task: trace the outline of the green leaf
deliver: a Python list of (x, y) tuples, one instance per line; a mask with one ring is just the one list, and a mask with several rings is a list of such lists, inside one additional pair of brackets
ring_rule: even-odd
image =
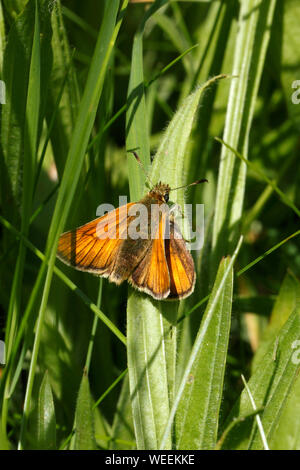
[[(210, 79), (202, 85), (197, 87), (195, 91), (188, 96), (184, 101), (173, 117), (164, 134), (154, 158), (151, 173), (151, 179), (153, 183), (160, 181), (166, 182), (173, 188), (181, 186), (185, 184), (184, 177), (185, 171), (185, 160), (187, 147), (190, 135), (198, 109), (199, 103), (204, 91), (218, 80), (222, 78), (226, 78), (226, 75), (220, 75)], [(173, 193), (171, 200), (183, 206), (184, 202), (184, 188)]]
[[(49, 67), (51, 67), (49, 44), (51, 36), (50, 19), (50, 10), (47, 1), (30, 0), (20, 16), (16, 20), (10, 31), (10, 41), (6, 48), (4, 64), (4, 73), (5, 81), (11, 79), (8, 88), (7, 105), (3, 106), (1, 136), (5, 138), (1, 143), (4, 156), (3, 168), (4, 172), (3, 177), (7, 180), (3, 189), (5, 195), (3, 202), (6, 212), (10, 212), (9, 219), (16, 219), (16, 211), (19, 210), (21, 217), (21, 232), (26, 236), (29, 229), (33, 198), (34, 178), (37, 165), (37, 151), (43, 118), (42, 105), (45, 100), (41, 98), (41, 91), (43, 86), (47, 87)], [(9, 361), (15, 338), (17, 326), (19, 321), (22, 286), (25, 265), (26, 247), (21, 238), (16, 261), (8, 313), (6, 336), (7, 356)], [(3, 407), (3, 430), (6, 417), (8, 394), (6, 390)], [(24, 38), (25, 47), (22, 41), (23, 35), (28, 33), (28, 37)], [(4, 386), (9, 387), (9, 379)], [(15, 60), (10, 61), (11, 54)], [(15, 94), (15, 87), (19, 90)], [(24, 47), (29, 49), (25, 52)], [(19, 97), (21, 102), (17, 103)]]
[[(149, 297), (143, 296), (133, 290), (129, 296), (127, 318), (127, 343), (130, 390), (137, 445), (137, 449), (158, 449), (160, 440), (169, 415), (169, 395), (166, 350), (166, 334), (163, 318), (160, 313), (158, 303)], [(171, 448), (170, 435), (164, 448)], [(160, 311), (164, 311), (162, 305)]]
[(288, 272), (285, 277), (280, 288), (280, 290), (272, 311), (269, 324), (265, 331), (258, 349), (253, 359), (252, 370), (255, 371), (269, 347), (273, 343), (279, 332), (281, 327), (284, 325), (295, 308), (300, 299), (300, 284), (297, 278), (289, 272)]
[[(248, 139), (253, 117), (253, 113), (269, 40), (275, 4), (275, 0), (261, 3), (260, 0), (246, 0), (240, 3), (240, 9), (238, 31), (235, 41), (234, 61), (232, 75), (237, 76), (231, 83), (229, 95), (223, 140), (247, 157), (248, 151)], [(213, 277), (222, 256), (230, 251), (235, 244), (240, 232), (239, 224), (241, 219), (245, 187), (246, 165), (236, 160), (226, 147), (222, 147), (218, 180), (214, 223), (212, 244), (213, 252), (213, 259), (211, 275)]]
[(271, 45), (271, 55), (276, 75), (280, 77), (286, 104), (289, 114), (292, 119), (296, 129), (298, 129), (300, 124), (300, 114), (299, 97), (299, 91), (300, 84), (295, 83), (300, 78), (300, 41), (298, 31), (298, 27), (300, 15), (300, 3), (296, 0), (280, 0), (278, 3), (274, 20), (274, 25)]
[[(74, 129), (79, 105), (80, 98), (76, 74), (72, 62), (71, 52), (63, 20), (60, 1), (56, 1), (56, 6), (52, 14), (51, 21), (53, 32), (52, 42), (53, 56), (53, 67), (49, 89), (49, 93), (46, 114), (48, 125), (50, 125), (54, 114), (55, 114), (54, 124), (51, 133), (51, 143), (53, 147), (53, 152), (59, 177), (61, 178), (71, 140), (72, 133)], [(58, 106), (57, 101), (60, 96), (62, 86), (63, 90)]]
[[(123, 382), (122, 387), (116, 409), (113, 422), (112, 431), (112, 441), (110, 449), (115, 450), (119, 449), (120, 450), (130, 450), (135, 448), (135, 439), (132, 416), (132, 409), (130, 396), (128, 374), (127, 374)], [(125, 441), (127, 443), (124, 448)]]
[[(280, 421), (280, 417), (285, 408), (286, 404), (299, 371), (299, 359), (295, 348), (295, 344), (299, 344), (300, 338), (300, 304), (298, 300), (295, 309), (269, 346), (265, 354), (257, 365), (254, 373), (248, 382), (248, 386), (253, 397), (257, 408), (263, 407), (263, 411), (260, 414), (263, 428), (269, 448), (273, 449), (273, 442), (276, 438)], [(227, 449), (263, 449), (263, 444), (254, 420), (251, 422), (241, 422), (239, 426), (235, 426), (226, 438), (222, 448)], [(227, 424), (243, 415), (250, 413), (253, 409), (249, 399), (248, 393), (244, 390), (233, 409), (227, 421)]]
[[(297, 278), (288, 271), (283, 281), (275, 304), (271, 316), (270, 321), (258, 350), (255, 355), (253, 362), (253, 371), (258, 368), (262, 358), (269, 346), (275, 338), (274, 349), (274, 356), (277, 352), (277, 342), (276, 338), (280, 329), (286, 322), (300, 300), (300, 284)], [(298, 376), (287, 399), (287, 402), (278, 421), (276, 431), (273, 435), (270, 445), (272, 449), (296, 450), (300, 449), (299, 417), (300, 409), (300, 381)], [(300, 343), (295, 343), (292, 347), (294, 354), (294, 358), (297, 360), (299, 356), (298, 352)]]
[[(231, 259), (221, 277), (222, 278), (217, 279), (213, 295), (211, 295), (209, 304), (207, 308), (197, 336), (195, 341), (182, 378), (178, 387), (170, 413), (167, 425), (164, 431), (163, 437), (160, 445), (163, 446), (169, 433), (179, 405), (184, 396), (185, 388), (188, 384), (189, 380), (191, 378), (191, 372), (198, 354), (206, 345), (204, 340), (215, 312), (218, 306), (219, 301), (222, 296), (223, 290), (232, 274), (232, 268), (242, 243), (242, 237), (241, 237)], [(211, 429), (213, 433), (217, 431), (217, 422), (216, 415), (214, 415), (214, 424)], [(221, 396), (220, 389), (219, 391), (220, 395), (215, 400), (214, 405), (218, 408), (220, 404)], [(225, 343), (229, 340), (225, 338)], [(226, 350), (222, 352), (226, 355)]]
[[(34, 166), (30, 169), (23, 158), (27, 156), (30, 149), (30, 158), (36, 159), (36, 148), (38, 132), (42, 121), (42, 115), (38, 116), (40, 105), (40, 90), (47, 89), (47, 84), (49, 77), (49, 67), (51, 67), (51, 57), (49, 52), (51, 32), (49, 25), (50, 12), (46, 1), (39, 2), (39, 9), (38, 22), (35, 17), (35, 0), (30, 0), (22, 14), (17, 17), (10, 30), (4, 56), (3, 71), (3, 79), (6, 84), (6, 105), (1, 107), (2, 114), (1, 119), (1, 147), (4, 158), (1, 162), (1, 194), (4, 213), (8, 215), (11, 221), (16, 220), (16, 211), (20, 210), (23, 187), (23, 165), (28, 174), (32, 173), (31, 177), (34, 177)], [(37, 27), (41, 36), (35, 36), (35, 43), (33, 43), (34, 33)], [(32, 199), (29, 192), (26, 196), (28, 200)], [(47, 96), (43, 93), (43, 97)]]
[(80, 386), (79, 391), (76, 407), (75, 416), (75, 450), (91, 450), (95, 449), (94, 428), (92, 404), (88, 379), (87, 375), (84, 372)]
[[(128, 300), (127, 317), (127, 337), (129, 378), (137, 445), (137, 449), (158, 449), (160, 442), (169, 417), (169, 411), (173, 401), (175, 382), (176, 336), (176, 329), (174, 325), (177, 315), (178, 303), (173, 303), (169, 305), (165, 302), (157, 302), (136, 292), (131, 292)], [(163, 181), (174, 187), (182, 185), (185, 152), (192, 127), (202, 93), (207, 87), (220, 77), (215, 77), (204, 84), (187, 98), (174, 116), (167, 129), (155, 157), (152, 167), (151, 178), (152, 182)], [(164, 444), (164, 448), (171, 449), (171, 436), (169, 435)], [(174, 202), (178, 202), (178, 192), (171, 196)], [(183, 192), (181, 192), (181, 202), (183, 202)], [(134, 121), (132, 125), (141, 125)], [(156, 381), (159, 375), (160, 380)], [(138, 116), (134, 116), (135, 121)]]
[(300, 404), (300, 377), (299, 374), (287, 399), (286, 405), (282, 412), (282, 414), (279, 418), (277, 427), (271, 442), (271, 446), (273, 450), (300, 450), (300, 433), (299, 426)]
[(48, 374), (46, 370), (42, 383), (40, 387), (38, 398), (37, 410), (36, 437), (36, 442), (35, 448), (43, 450), (54, 450), (56, 447), (56, 425), (55, 412), (52, 393)]
[[(209, 77), (217, 75), (223, 71), (226, 73), (231, 70), (232, 64), (228, 62), (227, 57), (229, 51), (232, 51), (232, 42), (235, 41), (235, 33), (233, 17), (239, 2), (231, 1), (223, 2), (214, 2), (208, 10), (207, 14), (199, 26), (197, 33), (197, 41), (199, 45), (195, 51), (196, 74), (190, 84), (191, 91), (193, 90), (196, 83), (202, 83)], [(200, 113), (197, 128), (197, 136), (194, 140), (192, 154), (202, 154), (197, 158), (191, 158), (189, 174), (192, 180), (206, 176), (210, 184), (200, 190), (195, 188), (194, 195), (195, 202), (203, 202), (203, 196), (207, 190), (213, 193), (215, 199), (215, 190), (214, 186), (215, 175), (207, 173), (210, 158), (212, 157), (211, 153), (211, 136), (218, 134), (223, 130), (228, 97), (228, 91), (229, 83), (218, 87), (214, 87), (207, 93), (203, 97), (202, 105), (206, 113)], [(232, 59), (232, 52), (229, 57)]]
[[(134, 38), (132, 52), (131, 69), (127, 99), (126, 126), (126, 146), (127, 150), (137, 149), (136, 150), (146, 169), (150, 163), (150, 153), (149, 132), (147, 118), (144, 88), (143, 59), (143, 39), (144, 29), (148, 20), (156, 10), (166, 3), (166, 0), (159, 0), (146, 12), (142, 21)], [(130, 156), (128, 160), (128, 167), (129, 183), (131, 200), (136, 201), (142, 197), (144, 189), (144, 175), (135, 159)]]
[[(44, 262), (41, 267), (36, 283), (33, 289), (33, 296), (37, 295), (38, 289), (47, 271), (38, 317), (34, 344), (31, 361), (25, 399), (21, 438), (21, 445), (26, 425), (26, 420), (29, 412), (33, 383), (36, 370), (38, 353), (45, 314), (56, 258), (57, 245), (59, 236), (62, 232), (67, 219), (76, 190), (88, 143), (94, 122), (111, 53), (117, 37), (128, 1), (124, 0), (122, 13), (118, 18), (119, 6), (119, 0), (113, 0), (106, 4), (105, 12), (88, 75), (78, 114), (58, 195), (54, 212), (49, 229)], [(35, 298), (31, 297), (30, 302)]]
[[(222, 395), (226, 359), (230, 328), (233, 281), (233, 271), (231, 266), (218, 301), (216, 304), (208, 326), (202, 339), (201, 345), (193, 362), (176, 415), (176, 443), (177, 449), (214, 449), (217, 441), (218, 419)], [(220, 265), (203, 321), (204, 322), (225, 272), (228, 267), (230, 258), (225, 258)], [(201, 336), (201, 326), (198, 335)]]

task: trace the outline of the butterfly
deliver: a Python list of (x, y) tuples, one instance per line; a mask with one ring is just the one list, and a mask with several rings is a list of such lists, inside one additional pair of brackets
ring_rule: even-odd
[[(137, 203), (128, 203), (80, 227), (62, 234), (59, 239), (57, 255), (61, 261), (79, 270), (88, 272), (104, 277), (118, 285), (126, 280), (135, 288), (148, 294), (158, 300), (175, 300), (182, 299), (193, 293), (196, 277), (193, 259), (172, 214), (167, 209), (171, 188), (166, 184), (159, 182)], [(145, 215), (142, 221), (138, 220), (137, 213), (141, 208), (145, 209)], [(152, 208), (158, 209), (155, 213), (159, 216), (153, 218)], [(138, 155), (133, 152), (136, 159), (141, 164)], [(199, 180), (192, 184), (198, 184), (207, 180)]]

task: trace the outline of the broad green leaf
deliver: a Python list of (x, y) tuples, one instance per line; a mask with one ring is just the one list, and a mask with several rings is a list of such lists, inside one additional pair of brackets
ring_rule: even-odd
[(79, 390), (75, 414), (75, 437), (74, 450), (91, 450), (95, 449), (94, 426), (93, 418), (92, 403), (88, 378), (84, 372), (82, 379)]
[[(131, 70), (127, 98), (126, 127), (126, 146), (127, 150), (135, 149), (146, 169), (150, 162), (150, 155), (149, 132), (147, 118), (144, 88), (143, 59), (143, 37), (144, 29), (148, 20), (156, 10), (166, 3), (166, 0), (158, 0), (146, 13), (135, 35), (133, 43), (132, 53)], [(130, 155), (128, 161), (128, 169), (130, 192), (131, 200), (134, 201), (138, 200), (143, 196), (145, 176), (135, 159)]]
[[(156, 303), (142, 297), (137, 292), (130, 292), (127, 308), (127, 343), (129, 378), (132, 412), (138, 449), (157, 449), (169, 411), (168, 371), (165, 348), (165, 335), (163, 319), (157, 309)], [(164, 4), (166, 0), (160, 0), (147, 11), (135, 36), (133, 45), (131, 71), (127, 102), (126, 125), (126, 146), (128, 150), (135, 149), (140, 156), (145, 168), (150, 162), (150, 151), (144, 92), (143, 61), (143, 34), (146, 23), (153, 13)], [(143, 195), (145, 179), (145, 175), (131, 154), (128, 161), (130, 193), (132, 200), (137, 200)], [(158, 383), (155, 379), (158, 373), (162, 379)], [(168, 449), (172, 445), (169, 440)]]
[[(288, 319), (291, 314), (300, 300), (300, 284), (298, 280), (295, 276), (288, 272), (285, 277), (281, 286), (280, 291), (272, 312), (269, 325), (266, 331), (261, 344), (254, 358), (253, 369), (259, 364), (261, 358), (274, 337), (277, 335), (280, 329)], [(282, 412), (282, 414), (279, 418), (276, 430), (270, 443), (271, 449), (296, 450), (300, 450), (300, 431), (299, 424), (300, 402), (300, 381), (298, 376), (287, 399), (287, 403)], [(299, 359), (300, 342), (291, 345), (294, 352), (293, 356), (296, 361)], [(274, 354), (276, 354), (277, 344), (275, 341)]]
[[(282, 415), (279, 417), (277, 427), (270, 444), (273, 450), (300, 450), (300, 425), (299, 421), (300, 409), (300, 376), (298, 376), (287, 399), (286, 405), (282, 412)], [(294, 350), (295, 356), (299, 361), (299, 342), (297, 348)]]
[[(200, 86), (185, 99), (182, 104), (173, 117), (164, 134), (153, 161), (151, 175), (151, 179), (153, 183), (160, 181), (168, 183), (171, 187), (175, 188), (185, 184), (184, 176), (185, 172), (185, 160), (188, 143), (195, 117), (196, 117), (200, 100), (205, 90), (214, 84), (219, 78), (226, 78), (225, 74), (212, 78)], [(172, 193), (172, 201), (183, 206), (185, 201), (183, 188)]]
[[(253, 117), (253, 113), (269, 40), (275, 4), (275, 0), (261, 3), (260, 0), (246, 0), (240, 3), (240, 9), (238, 31), (235, 42), (234, 60), (232, 74), (238, 77), (231, 81), (223, 139), (247, 157), (248, 151), (248, 139)], [(213, 235), (213, 261), (211, 273), (213, 277), (222, 256), (231, 251), (230, 247), (235, 245), (239, 232), (239, 225), (242, 213), (245, 186), (246, 166), (229, 153), (227, 147), (222, 147), (218, 180)]]
[(46, 371), (42, 382), (40, 388), (38, 398), (37, 408), (36, 425), (35, 429), (36, 437), (35, 448), (39, 449), (48, 450), (54, 450), (56, 447), (56, 425), (55, 412), (52, 393), (48, 375), (47, 371)]
[[(226, 359), (230, 329), (233, 282), (233, 269), (231, 268), (205, 333), (202, 339), (202, 344), (194, 360), (176, 415), (176, 449), (214, 449), (216, 445), (218, 426), (218, 418), (222, 395)], [(228, 257), (221, 262), (206, 312), (206, 316), (211, 308), (211, 304), (230, 261)], [(206, 317), (204, 316), (203, 323)]]
[[(223, 291), (228, 279), (232, 274), (232, 268), (241, 246), (242, 242), (242, 236), (239, 241), (231, 259), (228, 264), (220, 279), (217, 280), (215, 288), (214, 295), (211, 295), (210, 301), (205, 314), (195, 341), (180, 383), (176, 390), (176, 392), (170, 413), (167, 425), (164, 431), (163, 437), (160, 446), (163, 447), (172, 426), (177, 410), (184, 395), (185, 389), (191, 377), (191, 372), (199, 352), (205, 345), (204, 340), (215, 312), (219, 301), (222, 296)], [(219, 408), (221, 398), (221, 394), (215, 402)], [(217, 432), (217, 423), (216, 416), (214, 416), (215, 420), (215, 432)], [(225, 350), (224, 354), (226, 354)]]
[[(164, 306), (159, 307), (158, 302), (132, 290), (129, 296), (127, 310), (127, 342), (130, 391), (137, 446), (138, 449), (158, 449), (160, 440), (169, 415), (168, 367), (166, 353), (166, 344), (168, 332), (162, 315), (159, 310), (164, 311)], [(164, 448), (171, 448), (170, 435)]]
[[(255, 371), (248, 382), (248, 386), (255, 402), (256, 408), (264, 408), (260, 415), (263, 428), (269, 448), (272, 449), (272, 444), (278, 432), (278, 427), (281, 415), (285, 408), (286, 404), (299, 371), (299, 355), (295, 349), (295, 345), (300, 344), (300, 304), (298, 300), (293, 312), (284, 324), (276, 337), (269, 346), (265, 354), (257, 365)], [(235, 426), (226, 438), (222, 448), (227, 449), (263, 449), (262, 441), (254, 420), (250, 422), (241, 422), (239, 426)], [(229, 423), (243, 415), (250, 413), (253, 409), (246, 390), (244, 390), (229, 416), (227, 423)]]
[[(127, 311), (127, 337), (129, 378), (135, 428), (138, 449), (158, 449), (161, 439), (168, 420), (170, 407), (173, 401), (175, 382), (176, 336), (176, 329), (173, 325), (176, 320), (178, 303), (173, 303), (169, 305), (165, 302), (157, 302), (136, 292), (130, 292)], [(151, 180), (154, 183), (160, 180), (167, 183), (172, 187), (183, 185), (184, 160), (187, 144), (203, 90), (219, 78), (215, 77), (200, 87), (185, 100), (171, 121), (164, 135), (152, 165)], [(164, 445), (165, 448), (171, 448), (171, 438), (169, 434)], [(178, 191), (172, 194), (173, 202), (178, 202)], [(181, 202), (183, 202), (183, 192), (181, 192)], [(155, 380), (158, 375), (161, 381)]]

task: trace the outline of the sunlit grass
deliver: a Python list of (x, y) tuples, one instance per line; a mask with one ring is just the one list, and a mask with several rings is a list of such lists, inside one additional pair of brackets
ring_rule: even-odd
[[(0, 397), (1, 419), (0, 448), (45, 449), (222, 448), (227, 449), (300, 448), (297, 418), (299, 381), (291, 345), (300, 338), (299, 305), (300, 286), (299, 213), (300, 202), (298, 166), (300, 105), (291, 103), (291, 83), (300, 77), (299, 6), (296, 2), (246, 0), (239, 11), (238, 2), (173, 2), (158, 0), (149, 7), (124, 0), (88, 1), (79, 9), (75, 1), (51, 1), (21, 0), (17, 2), (0, 2), (0, 79), (6, 81), (6, 105), (1, 105), (0, 170), (0, 288), (1, 338), (6, 344), (6, 365), (1, 368)], [(60, 233), (94, 219), (99, 203), (117, 204), (119, 195), (126, 195), (137, 201), (145, 192), (145, 176), (128, 150), (136, 148), (152, 179), (177, 186), (206, 177), (209, 184), (176, 193), (177, 202), (205, 203), (206, 242), (200, 254), (195, 254), (198, 281), (193, 295), (180, 303), (156, 302), (124, 286), (117, 287), (86, 273), (78, 273), (56, 261), (56, 246)], [(244, 242), (235, 249), (242, 234)], [(216, 76), (229, 78), (216, 81)]]

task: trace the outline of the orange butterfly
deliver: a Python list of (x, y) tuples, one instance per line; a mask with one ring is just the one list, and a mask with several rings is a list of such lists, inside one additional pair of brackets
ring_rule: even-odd
[[(196, 278), (193, 260), (178, 227), (165, 210), (160, 213), (155, 224), (151, 218), (151, 207), (163, 208), (168, 201), (171, 189), (167, 184), (157, 183), (148, 194), (137, 203), (130, 203), (120, 207), (76, 229), (64, 233), (60, 236), (57, 255), (59, 259), (79, 270), (90, 272), (107, 278), (118, 285), (126, 279), (134, 287), (146, 293), (159, 300), (166, 299), (175, 300), (185, 298), (193, 292)], [(147, 218), (139, 228), (139, 238), (130, 236), (130, 224), (136, 221), (136, 208), (141, 205), (147, 209)], [(141, 164), (137, 154), (133, 152), (137, 160)], [(191, 184), (197, 184), (207, 180), (201, 180)]]

